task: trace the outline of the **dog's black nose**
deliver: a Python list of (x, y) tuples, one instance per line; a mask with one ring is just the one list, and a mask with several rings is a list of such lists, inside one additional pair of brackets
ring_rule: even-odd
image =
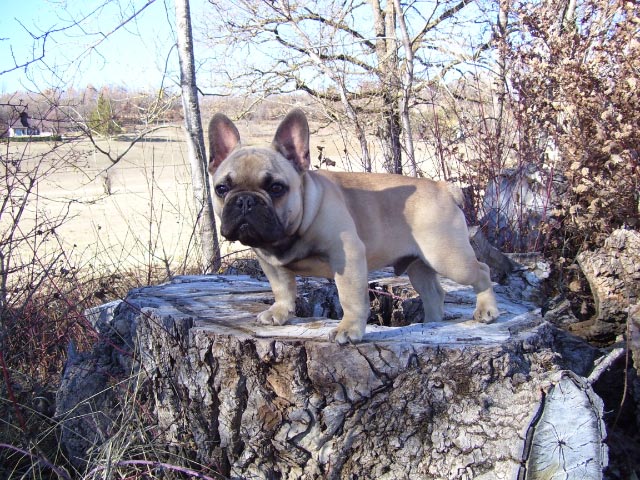
[(254, 196), (250, 195), (239, 195), (235, 200), (235, 204), (237, 209), (244, 215), (250, 212), (256, 204), (256, 200)]

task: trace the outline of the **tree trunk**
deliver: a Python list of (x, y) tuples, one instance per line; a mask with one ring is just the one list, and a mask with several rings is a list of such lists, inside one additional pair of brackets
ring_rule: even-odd
[(594, 251), (585, 251), (578, 254), (577, 261), (588, 282), (595, 304), (596, 312), (593, 318), (572, 327), (575, 332), (595, 343), (605, 344), (614, 342), (617, 336), (625, 333), (630, 316), (630, 312), (635, 308), (640, 308), (640, 232), (632, 230), (617, 229), (605, 241), (602, 247)]
[(507, 57), (508, 47), (507, 43), (508, 27), (509, 0), (499, 0), (499, 11), (494, 33), (494, 38), (497, 43), (497, 77), (495, 81), (497, 85), (496, 128), (496, 140), (502, 143), (502, 129), (504, 121), (505, 107), (505, 103), (507, 99), (508, 90), (507, 67)]
[(401, 89), (399, 80), (397, 76), (398, 61), (396, 45), (395, 28), (395, 10), (393, 1), (387, 1), (384, 11), (379, 0), (370, 0), (374, 19), (374, 29), (376, 37), (375, 48), (378, 65), (378, 74), (381, 92), (381, 123), (377, 133), (382, 145), (386, 169), (393, 173), (402, 174), (402, 153), (401, 136), (402, 132), (398, 102), (401, 95)]
[[(318, 317), (294, 320), (291, 325), (267, 327), (255, 324), (254, 317), (272, 297), (267, 283), (244, 277), (180, 277), (170, 284), (134, 290), (116, 310), (112, 320), (97, 323), (112, 325), (113, 333), (97, 348), (97, 355), (67, 364), (57, 402), (57, 414), (62, 426), (62, 442), (71, 457), (85, 457), (89, 446), (78, 443), (114, 441), (97, 435), (118, 429), (105, 424), (106, 419), (119, 417), (113, 406), (119, 402), (103, 398), (118, 395), (104, 386), (128, 374), (132, 357), (124, 354), (123, 340), (138, 347), (139, 371), (150, 380), (152, 405), (146, 407), (157, 414), (155, 429), (162, 450), (218, 468), (225, 477), (268, 479), (380, 478), (481, 479), (510, 478), (519, 470), (521, 478), (535, 479), (572, 469), (586, 472), (584, 478), (599, 479), (606, 461), (600, 407), (587, 381), (562, 369), (571, 367), (571, 355), (558, 354), (554, 327), (543, 321), (536, 309), (500, 297), (501, 321), (490, 325), (472, 323), (473, 290), (446, 281), (446, 321), (395, 328), (369, 325), (363, 343), (341, 347), (326, 340), (336, 321)], [(317, 298), (320, 286), (311, 281), (301, 293), (299, 307), (324, 317), (336, 302)], [(376, 291), (393, 291), (396, 298), (411, 291), (406, 278), (377, 279)], [(569, 405), (566, 395), (571, 396), (572, 421), (558, 424), (562, 445), (553, 448), (551, 435), (564, 405)], [(104, 373), (110, 362), (120, 368), (118, 376)], [(554, 395), (543, 395), (555, 384), (561, 385)], [(105, 379), (92, 384), (92, 370)], [(557, 455), (559, 447), (572, 454)], [(100, 319), (98, 310), (88, 318)], [(574, 386), (569, 390), (567, 375)]]
[(205, 272), (216, 272), (220, 267), (220, 253), (207, 168), (207, 157), (205, 149), (204, 136), (199, 107), (198, 94), (196, 83), (192, 34), (189, 4), (188, 0), (175, 0), (178, 51), (180, 67), (180, 77), (186, 134), (191, 170), (194, 197), (197, 215), (196, 225), (199, 226)]
[(385, 159), (385, 164), (391, 173), (399, 174), (403, 174), (402, 156), (402, 144), (401, 142), (402, 130), (397, 98), (392, 92), (388, 92), (382, 96), (385, 105), (382, 112), (383, 119), (383, 127), (381, 137)]
[(348, 118), (354, 125), (356, 136), (359, 142), (361, 151), (361, 163), (364, 168), (365, 172), (372, 172), (372, 164), (365, 130), (362, 125), (362, 121), (358, 116), (349, 100), (345, 90), (340, 83), (340, 95), (342, 104), (345, 110), (345, 112)]
[(405, 54), (404, 79), (403, 78), (402, 90), (399, 101), (399, 108), (404, 136), (404, 143), (409, 164), (411, 176), (417, 177), (417, 167), (413, 142), (409, 106), (412, 96), (414, 62), (413, 47), (411, 43), (406, 23), (405, 15), (399, 0), (394, 0), (395, 7), (398, 17), (403, 47)]

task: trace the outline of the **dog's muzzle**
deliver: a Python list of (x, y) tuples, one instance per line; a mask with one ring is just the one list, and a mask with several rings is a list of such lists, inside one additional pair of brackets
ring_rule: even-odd
[(226, 199), (221, 218), (221, 234), (230, 241), (238, 241), (247, 246), (260, 248), (269, 246), (281, 240), (285, 235), (284, 229), (271, 204), (255, 193), (249, 192), (239, 192), (231, 195)]

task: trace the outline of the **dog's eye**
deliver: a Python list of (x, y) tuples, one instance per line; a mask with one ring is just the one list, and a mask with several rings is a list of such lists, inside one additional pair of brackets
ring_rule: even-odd
[(218, 197), (223, 198), (229, 191), (230, 190), (228, 186), (224, 184), (220, 184), (215, 187), (215, 192)]
[(285, 194), (287, 190), (287, 187), (280, 183), (276, 182), (272, 184), (271, 184), (268, 190), (269, 190), (269, 194), (273, 197), (279, 197)]

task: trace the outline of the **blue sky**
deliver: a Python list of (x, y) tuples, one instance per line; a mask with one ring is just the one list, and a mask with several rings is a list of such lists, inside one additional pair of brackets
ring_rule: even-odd
[[(138, 16), (124, 27), (118, 28), (122, 21), (147, 4), (147, 0), (128, 0), (112, 2), (105, 0), (74, 1), (70, 0), (22, 0), (5, 3), (0, 21), (0, 72), (10, 69), (16, 64), (21, 64), (41, 55), (44, 43), (44, 59), (27, 67), (0, 75), (0, 94), (23, 90), (43, 90), (47, 88), (82, 88), (89, 84), (98, 88), (104, 85), (122, 86), (131, 89), (157, 89), (160, 84), (166, 59), (174, 42), (173, 26), (174, 21), (173, 0), (156, 0), (145, 8)], [(178, 64), (173, 49), (174, 58), (168, 63), (174, 75)], [(196, 8), (204, 3), (200, 0), (192, 2)], [(80, 26), (66, 28), (77, 20)], [(49, 31), (45, 41), (42, 36)], [(109, 34), (106, 40), (103, 34)]]
[[(19, 0), (13, 1), (3, 0), (4, 6), (0, 21), (0, 94), (27, 91), (82, 89), (89, 85), (99, 89), (103, 86), (123, 87), (131, 91), (148, 90), (155, 91), (161, 86), (174, 86), (178, 78), (174, 26), (175, 21), (174, 0)], [(216, 19), (207, 15), (232, 15), (231, 11), (216, 12), (206, 0), (190, 0), (194, 27), (196, 63), (201, 60), (197, 75), (199, 86), (210, 93), (227, 91), (232, 87), (237, 87), (236, 80), (230, 81), (233, 72), (239, 72), (247, 66), (257, 66), (268, 70), (271, 64), (281, 65), (279, 47), (272, 42), (245, 48), (212, 47), (205, 41), (197, 41), (203, 27)], [(464, 10), (472, 21), (459, 24), (452, 22), (434, 41), (446, 51), (451, 50), (446, 56), (455, 54), (457, 42), (462, 41), (466, 35), (477, 37), (480, 26), (473, 26), (473, 19), (481, 13), (472, 5)], [(438, 7), (441, 2), (434, 1), (422, 3), (422, 17), (413, 11), (417, 26), (421, 26), (425, 18), (435, 15), (430, 9)], [(302, 72), (316, 88), (328, 86), (328, 80), (313, 69)], [(24, 68), (8, 72), (16, 63), (20, 65), (41, 54), (44, 45), (44, 58)], [(423, 49), (429, 62), (441, 55), (435, 49)], [(364, 17), (363, 33), (373, 35), (369, 21)], [(137, 11), (142, 11), (124, 26), (119, 26)], [(162, 83), (165, 64), (168, 69), (168, 78)], [(369, 9), (361, 7), (365, 14)], [(284, 27), (279, 33), (287, 33)]]
[[(99, 89), (103, 86), (123, 87), (133, 91), (145, 90), (155, 91), (162, 85), (166, 87), (176, 86), (179, 77), (175, 33), (174, 0), (19, 0), (5, 7), (0, 20), (0, 94), (22, 91), (66, 90), (70, 88), (82, 89), (89, 85)], [(198, 84), (207, 91), (228, 91), (230, 86), (227, 74), (245, 63), (259, 61), (260, 57), (243, 50), (230, 52), (221, 47), (217, 50), (198, 38), (209, 14), (216, 14), (206, 0), (190, 0), (190, 7), (194, 31)], [(24, 68), (6, 72), (42, 54), (43, 43), (45, 48), (44, 58)], [(123, 27), (118, 27), (135, 12), (142, 11)], [(165, 68), (169, 71), (163, 82)]]

